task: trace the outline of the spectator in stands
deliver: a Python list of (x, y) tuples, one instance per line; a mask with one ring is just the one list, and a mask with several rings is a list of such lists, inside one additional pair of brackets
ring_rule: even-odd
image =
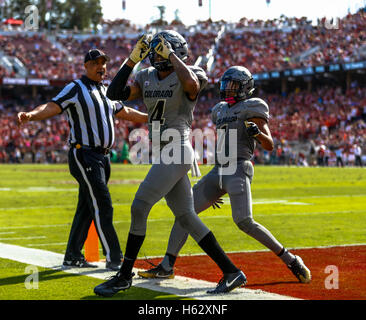
[(356, 144), (352, 147), (354, 148), (355, 162), (355, 166), (358, 166), (363, 167), (362, 158), (362, 150), (360, 146)]
[(335, 151), (336, 157), (336, 165), (338, 168), (339, 164), (342, 168), (344, 166), (343, 157), (343, 149), (342, 147), (338, 147)]

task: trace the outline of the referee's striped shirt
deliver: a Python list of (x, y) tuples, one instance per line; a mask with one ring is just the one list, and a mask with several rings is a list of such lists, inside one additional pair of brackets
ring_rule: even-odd
[(101, 84), (90, 79), (84, 75), (79, 79), (74, 81), (65, 86), (64, 88), (52, 101), (60, 106), (62, 113), (66, 111), (70, 128), (69, 144), (79, 143), (85, 146), (96, 147), (111, 148), (114, 143), (115, 138), (114, 127), (114, 115), (123, 110), (123, 105), (111, 100), (106, 97), (106, 88)]

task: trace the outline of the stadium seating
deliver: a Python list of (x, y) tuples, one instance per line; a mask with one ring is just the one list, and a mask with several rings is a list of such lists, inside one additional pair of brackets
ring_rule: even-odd
[[(366, 34), (366, 15), (363, 9), (355, 14), (350, 14), (338, 21), (340, 29), (327, 29), (324, 18), (314, 23), (304, 18), (299, 19), (283, 17), (268, 21), (242, 19), (236, 23), (228, 24), (223, 21), (203, 21), (194, 26), (168, 26), (168, 28), (178, 28), (190, 45), (189, 65), (201, 62), (212, 82), (216, 82), (227, 67), (233, 65), (246, 65), (254, 74), (260, 72), (365, 60)], [(345, 92), (341, 87), (331, 87), (324, 85), (312, 91), (303, 90), (277, 94), (261, 91), (257, 94), (268, 102), (271, 112), (270, 127), (277, 146), (271, 155), (258, 148), (254, 160), (259, 163), (295, 164), (301, 162), (304, 151), (310, 165), (316, 164), (316, 153), (325, 146), (333, 159), (335, 149), (342, 147), (346, 158), (351, 154), (355, 144), (362, 145), (365, 155), (366, 137), (366, 87), (356, 83)], [(122, 63), (128, 55), (142, 30), (125, 20), (105, 21), (101, 35), (92, 36), (59, 33), (53, 38), (41, 33), (0, 33), (1, 54), (18, 58), (28, 70), (30, 78), (54, 79), (68, 81), (80, 77), (83, 73), (83, 56), (86, 51), (95, 47), (102, 49), (112, 58), (108, 68), (108, 78), (112, 79)], [(31, 154), (33, 162), (42, 161), (55, 162), (63, 160), (57, 155), (67, 149), (68, 125), (64, 115), (44, 122), (32, 123), (21, 129), (17, 128), (14, 122), (15, 113), (26, 106), (28, 108), (44, 101), (28, 97), (4, 97), (0, 101), (0, 162), (23, 162), (25, 154)], [(218, 94), (211, 89), (203, 92), (195, 110), (196, 118), (193, 123), (194, 128), (213, 128), (209, 115), (211, 107), (218, 102)], [(131, 123), (116, 120), (117, 138), (116, 149), (120, 149), (134, 127)], [(9, 77), (16, 77), (16, 70), (10, 70), (0, 65), (0, 78)], [(305, 150), (298, 147), (307, 141), (312, 141), (314, 151), (310, 151), (309, 142)], [(206, 65), (207, 59), (211, 54), (213, 64)], [(147, 25), (146, 30), (153, 32), (155, 27)], [(140, 102), (135, 107), (144, 110)], [(142, 68), (149, 65), (147, 61), (142, 63)]]

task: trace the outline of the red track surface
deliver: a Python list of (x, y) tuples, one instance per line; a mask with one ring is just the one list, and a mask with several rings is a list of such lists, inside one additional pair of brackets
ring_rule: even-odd
[[(229, 256), (235, 264), (243, 270), (247, 277), (248, 281), (246, 287), (249, 289), (260, 289), (265, 291), (294, 297), (303, 299), (318, 300), (366, 300), (366, 246), (348, 246), (344, 247), (321, 248), (292, 250), (291, 252), (302, 257), (305, 263), (312, 273), (312, 280), (310, 284), (301, 284), (297, 280), (287, 268), (280, 259), (270, 252), (259, 252), (239, 253), (229, 254)], [(221, 276), (221, 272), (213, 261), (207, 256), (188, 256), (177, 258), (175, 273), (179, 275), (204, 280), (217, 282)], [(338, 270), (338, 289), (326, 289), (326, 283), (331, 285), (335, 283), (330, 277), (335, 275), (333, 271), (326, 272), (327, 266), (336, 266)], [(144, 261), (140, 260), (136, 262), (135, 267), (140, 268), (149, 268), (152, 266)], [(159, 263), (161, 259), (150, 259), (154, 263)]]

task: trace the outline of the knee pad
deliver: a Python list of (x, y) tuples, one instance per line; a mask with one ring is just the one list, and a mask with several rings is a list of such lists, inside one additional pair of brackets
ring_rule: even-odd
[(193, 239), (197, 242), (201, 241), (204, 236), (210, 231), (203, 223), (195, 213), (191, 213), (189, 214), (185, 214), (180, 216), (176, 218), (179, 223), (183, 229), (184, 229), (191, 235)]
[(176, 217), (177, 220), (182, 227), (188, 231), (187, 229), (191, 229), (190, 228), (192, 217), (192, 215), (188, 213)]
[(239, 229), (248, 234), (252, 233), (251, 232), (256, 226), (257, 225), (253, 218), (249, 217), (246, 218), (236, 223), (239, 228)]
[(147, 218), (152, 206), (148, 203), (142, 200), (136, 199), (135, 198), (131, 206), (131, 223), (130, 232), (136, 235), (145, 235), (146, 233)]

